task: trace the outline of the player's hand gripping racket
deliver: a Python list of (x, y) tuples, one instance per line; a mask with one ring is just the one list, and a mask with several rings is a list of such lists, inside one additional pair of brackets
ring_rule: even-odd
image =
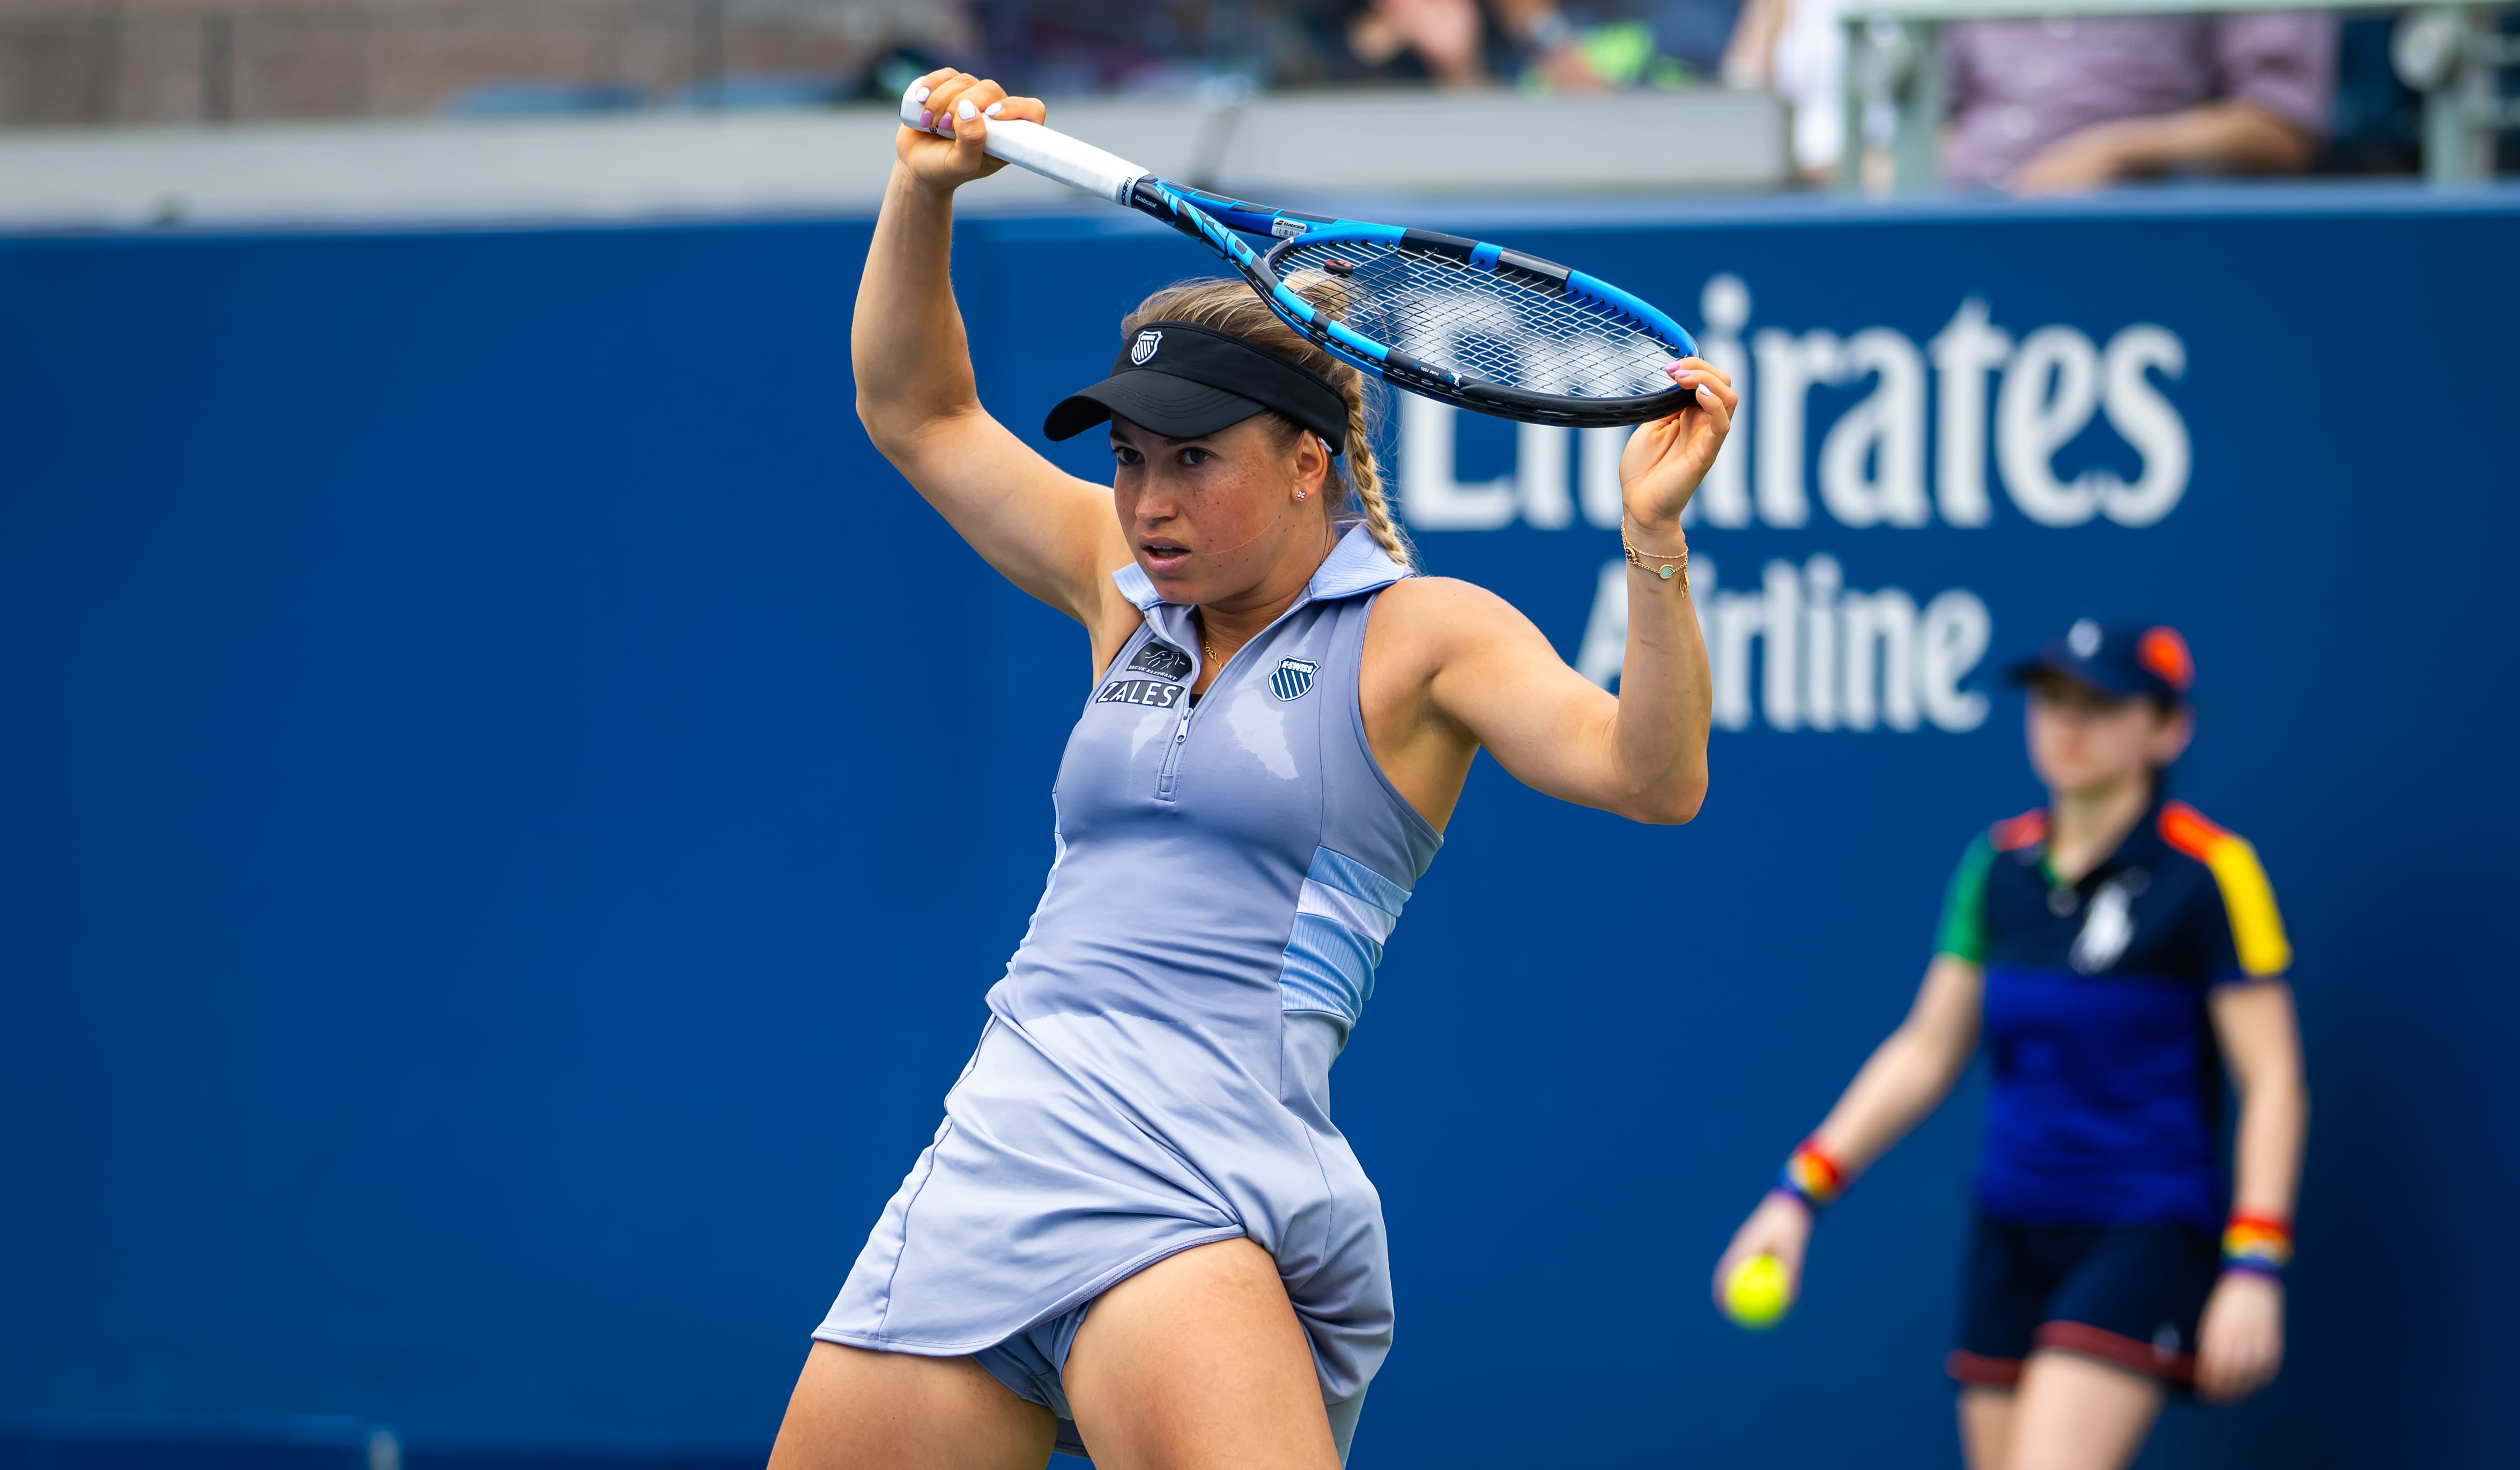
[[(1692, 404), (1692, 391), (1676, 386), (1665, 369), (1697, 350), (1690, 337), (1661, 311), (1613, 286), (1535, 255), (1453, 235), (1290, 211), (1173, 185), (1142, 167), (1039, 123), (992, 116), (984, 145), (987, 155), (1154, 217), (1203, 242), (1242, 274), (1277, 315), (1343, 361), (1403, 389), (1491, 415), (1537, 423), (1580, 427), (1632, 425), (1665, 417)], [(905, 126), (922, 127), (922, 87), (914, 83), (900, 106)], [(1255, 252), (1242, 233), (1275, 241)]]

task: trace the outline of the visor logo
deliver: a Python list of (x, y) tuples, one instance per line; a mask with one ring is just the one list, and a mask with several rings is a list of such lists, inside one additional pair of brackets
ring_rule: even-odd
[(2067, 639), (2068, 650), (2077, 658), (2088, 660), (2098, 653), (2102, 640), (2102, 631), (2093, 620), (2084, 619), (2077, 620), (2070, 628)]
[(1131, 364), (1142, 366), (1154, 356), (1161, 339), (1161, 331), (1148, 330), (1140, 333), (1135, 341), (1130, 355)]

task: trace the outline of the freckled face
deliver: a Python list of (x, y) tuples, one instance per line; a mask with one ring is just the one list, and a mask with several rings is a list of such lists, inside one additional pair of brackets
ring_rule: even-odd
[(2070, 678), (2052, 677), (2038, 679), (2029, 689), (2027, 732), (2031, 762), (2042, 781), (2056, 793), (2079, 792), (2114, 786), (2174, 761), (2185, 745), (2191, 727), (2184, 712), (2165, 713), (2148, 699), (2115, 699)]
[(1111, 422), (1115, 510), (1139, 564), (1168, 602), (1204, 604), (1234, 597), (1260, 582), (1300, 537), (1310, 546), (1322, 535), (1322, 516), (1309, 508), (1318, 505), (1328, 457), (1310, 435), (1299, 436), (1292, 450), (1282, 446), (1263, 420), (1246, 420), (1211, 435), (1176, 440), (1117, 418)]

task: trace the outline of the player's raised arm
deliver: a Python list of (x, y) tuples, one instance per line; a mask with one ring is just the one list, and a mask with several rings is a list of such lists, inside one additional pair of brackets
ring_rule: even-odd
[(1622, 457), (1623, 541), (1629, 552), (1629, 622), (1620, 693), (1615, 699), (1569, 668), (1528, 620), (1501, 599), (1467, 584), (1433, 582), (1405, 589), (1404, 617), (1429, 642), (1427, 702), (1443, 720), (1456, 723), (1520, 781), (1550, 795), (1648, 822), (1683, 823), (1694, 817), (1706, 790), (1711, 697), (1709, 668), (1696, 617), (1689, 606), (1686, 546), (1679, 518), (1727, 435), (1737, 394), (1726, 375), (1693, 356), (1671, 366), (1672, 381), (1692, 393), (1694, 404), (1636, 430)]
[(928, 76), (930, 127), (899, 129), (895, 162), (858, 294), (851, 341), (858, 411), (873, 442), (992, 566), (1033, 595), (1094, 626), (1108, 600), (1108, 571), (1129, 559), (1115, 525), (1109, 490), (1061, 473), (987, 413), (979, 403), (965, 327), (949, 276), (954, 190), (1004, 166), (981, 151), (989, 115), (1040, 120), (1045, 113), (1037, 99), (1005, 97), (998, 85), (948, 70)]

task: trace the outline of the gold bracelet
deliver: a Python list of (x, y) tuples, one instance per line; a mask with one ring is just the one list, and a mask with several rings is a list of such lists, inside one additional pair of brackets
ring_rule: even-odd
[(1627, 562), (1631, 565), (1650, 571), (1666, 581), (1678, 575), (1685, 591), (1687, 587), (1688, 551), (1685, 545), (1675, 557), (1646, 556), (1627, 540), (1623, 532), (1622, 543)]

